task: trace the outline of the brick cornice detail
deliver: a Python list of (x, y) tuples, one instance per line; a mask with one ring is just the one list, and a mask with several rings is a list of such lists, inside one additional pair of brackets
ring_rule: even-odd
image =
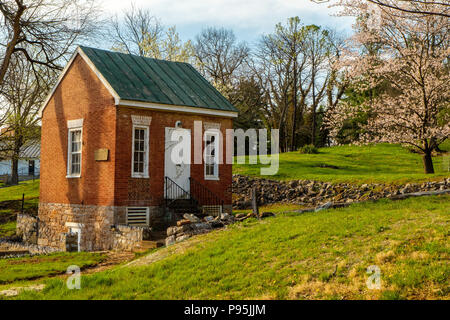
[(132, 115), (132, 121), (134, 125), (141, 125), (150, 126), (152, 119), (152, 117), (144, 116)]

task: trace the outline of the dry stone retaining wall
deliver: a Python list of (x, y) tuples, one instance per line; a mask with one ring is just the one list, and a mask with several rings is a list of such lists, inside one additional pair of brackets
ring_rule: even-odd
[(143, 227), (139, 227), (120, 225), (113, 228), (113, 239), (112, 248), (115, 250), (119, 250), (130, 251), (139, 246), (140, 243), (144, 240), (146, 232), (150, 229)]
[(37, 244), (38, 238), (38, 218), (34, 216), (23, 214), (18, 214), (17, 217), (16, 233), (18, 237), (20, 237), (24, 243), (31, 244)]
[[(29, 244), (18, 242), (4, 241), (0, 240), (0, 251), (21, 251), (25, 250), (27, 251), (32, 255), (47, 254), (62, 251), (60, 249), (44, 246), (40, 246), (33, 244)], [(7, 255), (5, 258), (8, 257)]]
[(450, 177), (441, 181), (400, 185), (400, 186), (381, 184), (369, 184), (355, 185), (343, 183), (337, 184), (307, 180), (279, 181), (247, 177), (248, 176), (233, 175), (233, 209), (247, 209), (251, 208), (251, 190), (255, 185), (258, 195), (258, 201), (259, 205), (264, 205), (276, 203), (289, 203), (303, 205), (313, 207), (330, 202), (337, 203), (349, 203), (386, 198), (392, 198), (399, 195), (417, 192), (436, 191), (450, 189)]

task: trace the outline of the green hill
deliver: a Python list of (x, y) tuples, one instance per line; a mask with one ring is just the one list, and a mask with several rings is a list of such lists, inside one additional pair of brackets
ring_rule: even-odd
[[(161, 249), (141, 260), (142, 266), (120, 267), (110, 271), (84, 276), (81, 282), (82, 290), (68, 290), (63, 279), (50, 280), (43, 293), (25, 292), (18, 298), (25, 299), (400, 299), (405, 298), (428, 299), (450, 299), (450, 277), (448, 232), (450, 196), (416, 198), (400, 201), (384, 201), (354, 205), (349, 208), (302, 214), (286, 214), (260, 221), (248, 220), (224, 230), (197, 237), (168, 248)], [(369, 290), (366, 285), (368, 266), (377, 265), (381, 272), (381, 290)]]
[[(271, 176), (265, 176), (265, 178), (283, 180), (312, 180), (329, 182), (366, 183), (393, 183), (397, 184), (424, 181), (437, 180), (450, 176), (449, 168), (450, 154), (434, 157), (435, 174), (431, 175), (424, 174), (421, 156), (398, 145), (379, 144), (368, 146), (341, 146), (319, 149), (319, 154), (301, 154), (297, 152), (293, 152), (280, 154), (280, 162), (278, 174)], [(244, 165), (235, 164), (232, 173), (259, 177), (261, 165)], [(440, 148), (449, 151), (450, 143), (447, 143)]]

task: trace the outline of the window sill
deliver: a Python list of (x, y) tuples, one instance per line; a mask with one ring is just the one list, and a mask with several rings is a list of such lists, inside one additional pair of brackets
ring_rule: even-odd
[(220, 178), (219, 177), (209, 176), (205, 176), (204, 180), (205, 178), (205, 180), (214, 181), (220, 181)]
[(148, 179), (151, 178), (147, 175), (132, 175), (131, 178), (136, 179)]
[(69, 179), (74, 179), (81, 178), (81, 175), (67, 175), (66, 178)]

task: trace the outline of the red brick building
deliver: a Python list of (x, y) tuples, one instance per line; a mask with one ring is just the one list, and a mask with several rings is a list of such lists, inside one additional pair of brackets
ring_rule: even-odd
[[(232, 165), (219, 160), (219, 155), (224, 156), (231, 143), (227, 144), (226, 130), (232, 128), (233, 118), (237, 117), (237, 110), (189, 64), (151, 59), (84, 47), (80, 47), (62, 73), (58, 82), (42, 108), (41, 176), (39, 218), (39, 244), (64, 248), (67, 233), (77, 233), (79, 249), (84, 250), (109, 249), (113, 247), (112, 230), (114, 225), (145, 225), (151, 227), (161, 227), (170, 222), (176, 209), (193, 207), (213, 214), (222, 211), (231, 211), (231, 195)], [(174, 132), (190, 133), (191, 163), (176, 163), (171, 155), (177, 143), (173, 138)], [(196, 152), (204, 152), (209, 145), (207, 162), (195, 158)]]

